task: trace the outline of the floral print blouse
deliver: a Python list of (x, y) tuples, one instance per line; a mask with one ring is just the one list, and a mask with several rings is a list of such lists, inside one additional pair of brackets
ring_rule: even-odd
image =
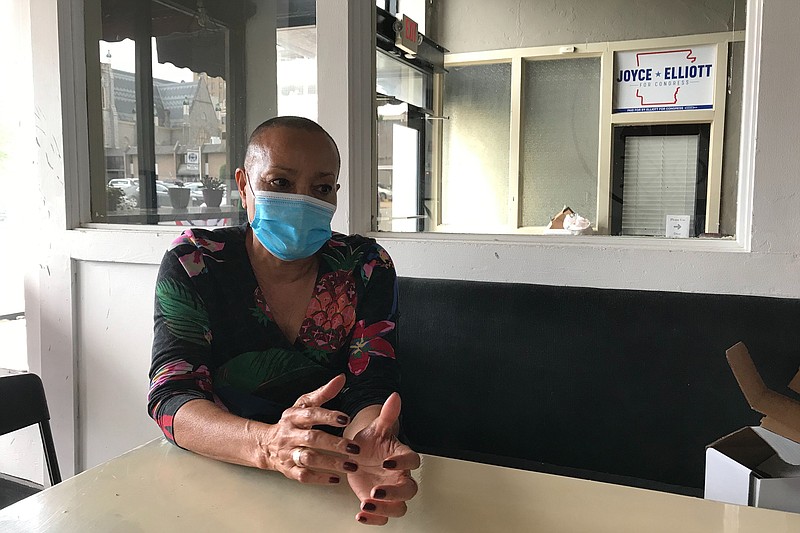
[(341, 372), (348, 377), (343, 391), (325, 407), (340, 410), (352, 416), (368, 405), (381, 404), (398, 386), (398, 370), (395, 358), (397, 306), (396, 274), (390, 257), (373, 239), (335, 234), (317, 253), (320, 259), (316, 284), (296, 341), (290, 343), (275, 322), (255, 277), (245, 246), (247, 224), (213, 231), (198, 229), (187, 230), (172, 243), (162, 262), (156, 284), (154, 331), (148, 410), (169, 440), (173, 442), (172, 420), (179, 407), (193, 399), (209, 399), (235, 415), (274, 424), (301, 394), (314, 390)]

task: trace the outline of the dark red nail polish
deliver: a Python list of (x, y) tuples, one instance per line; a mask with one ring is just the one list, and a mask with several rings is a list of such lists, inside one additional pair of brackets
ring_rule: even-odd
[(371, 503), (366, 503), (362, 505), (362, 510), (369, 512), (375, 511), (377, 509), (376, 508), (375, 504)]
[(383, 468), (390, 469), (396, 468), (398, 463), (394, 460), (387, 460), (383, 462)]
[(329, 482), (332, 484), (337, 484), (341, 481), (340, 480), (338, 477), (332, 476), (329, 478)]
[(359, 454), (360, 452), (360, 448), (358, 445), (354, 444), (349, 444), (346, 446), (346, 450), (348, 454)]
[(341, 425), (347, 425), (349, 422), (349, 417), (348, 417), (344, 415), (339, 415), (337, 418), (337, 422)]
[(386, 491), (382, 489), (375, 489), (373, 497), (376, 499), (382, 499), (386, 497)]
[(364, 523), (367, 521), (366, 517), (362, 516), (360, 516), (359, 518), (358, 516), (358, 521)]
[(358, 465), (354, 463), (350, 462), (344, 462), (343, 466), (345, 470), (349, 471), (350, 472), (354, 472), (358, 470)]

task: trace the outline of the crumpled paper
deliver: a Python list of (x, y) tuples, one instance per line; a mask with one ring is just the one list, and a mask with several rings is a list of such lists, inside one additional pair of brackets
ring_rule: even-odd
[(574, 235), (591, 234), (593, 230), (592, 229), (591, 222), (586, 218), (576, 213), (570, 213), (565, 216), (563, 222), (563, 228)]

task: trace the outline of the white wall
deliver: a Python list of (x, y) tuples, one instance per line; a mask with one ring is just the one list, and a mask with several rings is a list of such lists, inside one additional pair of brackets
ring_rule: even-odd
[[(7, 276), (6, 281), (13, 278), (13, 286), (5, 285), (0, 292), (0, 314), (15, 312), (24, 309), (24, 296), (23, 278), (30, 265), (30, 257), (26, 250), (30, 238), (23, 233), (30, 227), (33, 197), (29, 188), (35, 180), (24, 180), (31, 175), (33, 120), (30, 9), (27, 1), (21, 2), (0, 2), (0, 72), (6, 74), (13, 73), (13, 83), (4, 80), (0, 85), (0, 102), (6, 103), (0, 117), (0, 141), (6, 157), (0, 166), (0, 178), (3, 197), (0, 202), (8, 217), (2, 237), (3, 247), (0, 256), (4, 266), (0, 267), (0, 276)], [(0, 437), (0, 472), (41, 483), (44, 479), (42, 443), (37, 425)], [(25, 320), (0, 323), (0, 333), (5, 343), (0, 350), (0, 368), (27, 370)], [(10, 259), (7, 255), (13, 250), (18, 252)]]
[(77, 267), (76, 315), (77, 321), (79, 394), (78, 399), (80, 447), (79, 469), (91, 467), (118, 455), (136, 445), (144, 443), (162, 434), (147, 413), (148, 374), (153, 336), (152, 323), (155, 280), (158, 268), (153, 265), (78, 262)]
[[(31, 231), (43, 243), (32, 273), (27, 305), (31, 367), (41, 367), (58, 425), (55, 430), (61, 461), (67, 463), (76, 456), (86, 467), (149, 438), (155, 431), (141, 409), (148, 362), (155, 267), (176, 230), (164, 230), (158, 233), (112, 229), (65, 230), (70, 224), (65, 199), (81, 182), (85, 146), (80, 145), (80, 63), (68, 45), (80, 41), (61, 26), (61, 41), (56, 42), (55, 7), (76, 6), (80, 0), (32, 0), (33, 43), (39, 65), (34, 75), (38, 127), (55, 141), (55, 152), (68, 155), (62, 161), (40, 148), (31, 181), (37, 184), (31, 200), (47, 223)], [(565, 240), (492, 238), (469, 239), (450, 236), (380, 238), (395, 258), (400, 275), (599, 287), (764, 295), (800, 298), (800, 218), (774, 215), (800, 213), (800, 149), (800, 109), (784, 104), (787, 88), (800, 86), (800, 55), (795, 53), (796, 21), (800, 19), (800, 3), (795, 0), (765, 0), (756, 149), (750, 161), (754, 166), (752, 233), (746, 223), (752, 243), (732, 243), (725, 252), (699, 240), (672, 251), (647, 241), (622, 241), (606, 238)], [(351, 166), (341, 179), (350, 187), (345, 203), (356, 214), (359, 198), (369, 199), (370, 175), (363, 170), (362, 143), (348, 142), (348, 135), (364, 133), (357, 126), (341, 124), (331, 132), (349, 153)], [(341, 108), (350, 109), (357, 103), (352, 91), (320, 83), (320, 103), (327, 111), (327, 126), (339, 116), (331, 107), (341, 98)], [(343, 26), (362, 24), (362, 38), (372, 32), (370, 21), (349, 12)], [(348, 219), (347, 228), (365, 230), (363, 212)], [(357, 89), (362, 72), (346, 71), (346, 79)], [(362, 55), (346, 47), (346, 57), (375, 57), (368, 47)], [(86, 417), (75, 427), (74, 398), (79, 401), (79, 412)], [(335, 31), (320, 31), (320, 38), (335, 44)], [(335, 9), (330, 8), (328, 19), (337, 24)], [(748, 202), (749, 189), (740, 194), (741, 201)], [(123, 408), (115, 418), (114, 405)]]

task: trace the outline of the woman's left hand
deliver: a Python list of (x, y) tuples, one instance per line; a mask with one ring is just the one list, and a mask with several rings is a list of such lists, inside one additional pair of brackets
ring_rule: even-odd
[(361, 502), (361, 509), (355, 517), (359, 522), (370, 525), (385, 525), (389, 518), (400, 517), (406, 513), (407, 507), (405, 502), (413, 498), (417, 491), (417, 484), (411, 476), (411, 470), (418, 468), (420, 464), (420, 456), (397, 439), (395, 432), (401, 407), (400, 396), (394, 392), (382, 406), (379, 416), (351, 439), (359, 445), (361, 450), (358, 458), (359, 468), (356, 473), (347, 474), (349, 485)]

